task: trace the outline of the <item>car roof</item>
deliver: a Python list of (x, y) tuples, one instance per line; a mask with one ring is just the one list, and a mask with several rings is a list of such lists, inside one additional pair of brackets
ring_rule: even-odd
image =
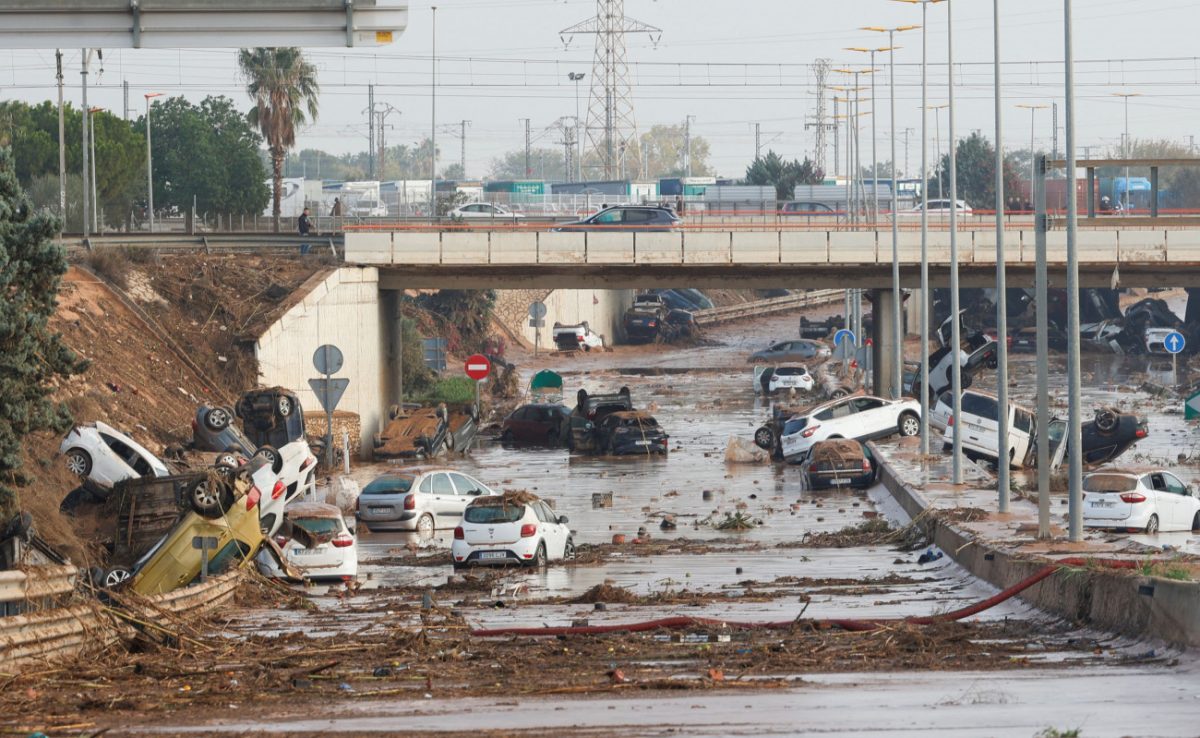
[(805, 416), (811, 415), (824, 409), (830, 407), (840, 404), (848, 400), (855, 399), (876, 399), (891, 404), (890, 400), (872, 395), (868, 395), (864, 394), (860, 395), (856, 394), (828, 401), (819, 405), (813, 407), (803, 414)]
[(290, 503), (285, 510), (285, 515), (290, 518), (301, 517), (339, 519), (343, 518), (342, 512), (337, 506), (325, 503), (304, 501)]
[(391, 470), (375, 478), (378, 479), (403, 476), (417, 476), (432, 472), (449, 472), (464, 473), (452, 468), (441, 466), (411, 466)]

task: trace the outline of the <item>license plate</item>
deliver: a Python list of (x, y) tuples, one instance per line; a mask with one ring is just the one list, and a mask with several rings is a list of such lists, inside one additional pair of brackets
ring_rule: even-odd
[(292, 556), (301, 556), (316, 555), (320, 553), (319, 549), (313, 548), (314, 549), (300, 548), (295, 548), (292, 552)]
[(1116, 503), (1109, 501), (1099, 500), (1091, 503), (1092, 507), (1105, 508), (1114, 507)]
[(836, 485), (845, 485), (850, 483), (849, 479), (835, 478), (831, 480), (831, 484)]
[(388, 513), (392, 512), (392, 507), (369, 506), (368, 510), (373, 513)]
[(482, 559), (488, 559), (492, 560), (497, 559), (503, 559), (507, 558), (507, 553), (500, 551), (486, 551), (480, 553), (479, 558)]
[(639, 440), (635, 442), (635, 445), (642, 446), (647, 446), (652, 444), (653, 442), (652, 441), (644, 440)]

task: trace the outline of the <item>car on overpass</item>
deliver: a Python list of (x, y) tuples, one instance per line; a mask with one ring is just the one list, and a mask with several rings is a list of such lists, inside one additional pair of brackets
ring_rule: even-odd
[(664, 232), (678, 230), (680, 218), (669, 207), (622, 205), (608, 208), (590, 217), (577, 221), (563, 224), (553, 230), (560, 232), (610, 231), (615, 232)]
[(483, 219), (498, 220), (516, 220), (525, 218), (523, 214), (513, 212), (499, 205), (488, 203), (470, 203), (449, 211), (448, 215), (452, 219), (475, 220)]

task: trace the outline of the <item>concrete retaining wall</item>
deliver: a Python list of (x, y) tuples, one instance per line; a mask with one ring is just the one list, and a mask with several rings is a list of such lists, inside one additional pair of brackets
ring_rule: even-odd
[[(540, 346), (544, 349), (553, 347), (553, 325), (557, 322), (568, 326), (587, 321), (593, 332), (603, 335), (607, 346), (617, 342), (624, 312), (632, 304), (634, 290), (553, 290), (542, 299), (547, 308), (545, 325), (540, 334)], [(506, 325), (521, 336), (532, 346), (535, 339), (535, 329), (528, 325), (528, 316), (523, 312), (514, 325), (510, 318), (506, 318)], [(505, 291), (501, 291), (501, 297), (505, 296)]]
[[(1179, 581), (1096, 570), (1062, 570), (1024, 591), (1020, 597), (1038, 608), (1070, 620), (1135, 637), (1159, 639), (1175, 645), (1200, 647), (1200, 583)], [(929, 505), (920, 492), (908, 486), (882, 454), (875, 448), (875, 457), (881, 460), (880, 480), (910, 517), (920, 519), (931, 541), (973, 574), (1000, 588), (1006, 588), (1030, 576), (1051, 560), (1041, 558), (1019, 558), (994, 547), (940, 517), (938, 512), (923, 514)]]
[(335, 376), (350, 378), (350, 384), (337, 409), (358, 414), (361, 431), (359, 448), (371, 448), (370, 437), (378, 425), (385, 402), (386, 347), (388, 342), (381, 316), (377, 269), (373, 267), (345, 267), (336, 270), (258, 337), (255, 348), (260, 370), (260, 382), (267, 386), (282, 386), (297, 392), (306, 415), (324, 417), (324, 413), (307, 380), (318, 376), (312, 364), (312, 356), (319, 346), (330, 342), (341, 349), (345, 359), (344, 368)]

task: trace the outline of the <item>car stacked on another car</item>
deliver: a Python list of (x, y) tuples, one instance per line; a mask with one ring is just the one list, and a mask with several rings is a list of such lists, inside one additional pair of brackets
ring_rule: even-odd
[(912, 399), (890, 400), (864, 395), (847, 397), (816, 406), (806, 413), (794, 416), (784, 424), (779, 442), (784, 459), (793, 463), (801, 462), (807, 457), (813, 445), (820, 441), (834, 439), (872, 440), (898, 434), (908, 437), (919, 435), (921, 426), (920, 403)]
[(128, 436), (100, 421), (75, 426), (64, 438), (60, 445), (60, 453), (64, 455), (67, 469), (73, 474), (81, 478), (88, 489), (100, 495), (106, 495), (115, 484), (124, 480), (142, 477), (166, 477), (171, 475), (170, 470), (153, 454)]
[(622, 387), (617, 393), (607, 394), (592, 394), (581, 388), (577, 393), (577, 402), (570, 415), (570, 426), (567, 438), (568, 447), (573, 451), (600, 453), (606, 450), (596, 429), (606, 416), (612, 413), (634, 410), (629, 387)]
[(465, 506), (475, 498), (498, 494), (489, 487), (473, 477), (452, 469), (433, 467), (414, 467), (387, 473), (366, 484), (357, 499), (356, 518), (371, 531), (386, 530), (415, 531), (423, 537), (431, 537), (437, 529), (453, 527), (461, 519)]
[(810, 339), (793, 339), (775, 343), (766, 349), (757, 351), (750, 355), (748, 362), (753, 363), (812, 362), (819, 362), (829, 358), (832, 354), (831, 348), (822, 342)]
[(461, 521), (455, 529), (451, 552), (454, 569), (474, 566), (519, 564), (531, 567), (544, 567), (548, 562), (574, 559), (575, 547), (567, 516), (558, 516), (548, 504), (531, 493), (509, 491), (501, 495), (473, 500), (464, 510)]
[(653, 454), (667, 455), (668, 451), (669, 437), (663, 430), (654, 417), (643, 411), (630, 410), (609, 413), (596, 424), (595, 431), (596, 442), (606, 455)]

